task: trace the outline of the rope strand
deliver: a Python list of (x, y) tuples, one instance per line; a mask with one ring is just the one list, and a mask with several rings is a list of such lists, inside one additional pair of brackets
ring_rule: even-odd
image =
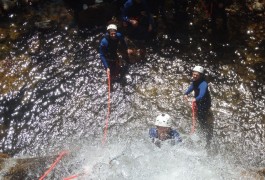
[(63, 179), (64, 180), (71, 180), (77, 178), (81, 176), (83, 176), (88, 173), (81, 173), (79, 174), (70, 176)]
[(195, 131), (196, 125), (196, 114), (197, 106), (195, 101), (193, 102), (192, 103), (192, 126), (191, 133), (192, 135)]
[(51, 166), (43, 175), (43, 176), (40, 177), (39, 180), (43, 180), (46, 176), (47, 178), (47, 176), (54, 168), (57, 164), (62, 158), (64, 156), (70, 152), (66, 151), (62, 151)]

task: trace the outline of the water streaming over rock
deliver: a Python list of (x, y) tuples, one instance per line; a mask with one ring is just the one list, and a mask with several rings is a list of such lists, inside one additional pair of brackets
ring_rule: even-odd
[[(257, 41), (254, 49), (253, 42), (254, 34), (249, 29), (256, 28), (255, 24), (243, 30), (234, 29), (231, 22), (229, 34), (222, 34), (226, 39), (216, 37), (207, 28), (190, 23), (188, 31), (165, 34), (147, 44), (147, 56), (145, 62), (130, 65), (123, 81), (119, 83), (115, 83), (111, 95), (111, 113), (109, 125), (108, 140), (106, 146), (102, 147), (101, 141), (107, 113), (107, 77), (99, 58), (97, 49), (104, 30), (100, 28), (92, 31), (87, 29), (81, 30), (74, 28), (59, 27), (49, 30), (34, 29), (27, 31), (19, 41), (12, 41), (4, 44), (9, 47), (1, 57), (1, 94), (0, 98), (1, 126), (1, 151), (20, 157), (53, 155), (65, 149), (70, 149), (72, 155), (65, 158), (52, 175), (53, 180), (79, 173), (87, 172), (83, 179), (238, 179), (241, 170), (251, 167), (260, 167), (265, 166), (264, 143), (265, 132), (264, 109), (264, 48), (261, 41)], [(190, 82), (191, 68), (197, 64), (201, 64), (207, 69), (206, 73), (213, 99), (213, 110), (215, 118), (214, 127), (213, 147), (210, 155), (204, 148), (203, 141), (199, 138), (193, 138), (189, 136), (191, 125), (191, 106), (182, 102), (182, 96)], [(180, 132), (185, 140), (183, 145), (171, 147), (165, 145), (160, 150), (150, 142), (148, 136), (148, 128), (152, 126), (154, 119), (161, 112), (169, 113), (174, 119), (174, 125)], [(19, 29), (28, 29), (26, 24)], [(32, 172), (33, 177), (41, 175)]]

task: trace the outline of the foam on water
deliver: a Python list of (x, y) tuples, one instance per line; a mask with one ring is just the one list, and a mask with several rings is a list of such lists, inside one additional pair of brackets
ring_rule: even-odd
[(80, 162), (75, 171), (77, 174), (83, 172), (87, 173), (79, 179), (106, 179), (110, 180), (127, 179), (135, 179), (139, 180), (153, 179), (157, 180), (170, 179), (203, 179), (201, 180), (210, 179), (214, 180), (223, 179), (239, 179), (240, 172), (238, 167), (227, 159), (219, 155), (210, 153), (204, 149), (204, 145), (199, 140), (197, 135), (192, 138), (186, 138), (182, 144), (173, 146), (165, 142), (160, 149), (147, 138), (138, 138), (115, 141), (110, 142), (104, 146), (100, 145), (84, 146), (80, 152), (76, 156), (71, 163)]

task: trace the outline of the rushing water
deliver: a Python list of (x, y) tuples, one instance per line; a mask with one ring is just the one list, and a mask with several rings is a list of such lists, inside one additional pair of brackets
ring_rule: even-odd
[[(62, 165), (52, 175), (55, 179), (65, 177), (75, 173), (88, 172), (85, 176), (94, 179), (231, 179), (237, 179), (241, 169), (252, 167), (265, 167), (264, 142), (265, 133), (264, 88), (264, 39), (257, 39), (254, 29), (264, 25), (257, 22), (248, 27), (248, 22), (244, 22), (242, 29), (234, 28), (231, 22), (229, 32), (219, 34), (210, 32), (206, 27), (190, 23), (186, 30), (166, 33), (147, 44), (147, 56), (144, 62), (130, 65), (124, 81), (120, 83), (115, 83), (111, 95), (111, 112), (109, 124), (108, 141), (103, 148), (101, 144), (107, 113), (108, 91), (106, 74), (100, 61), (97, 49), (104, 30), (79, 30), (75, 28), (58, 27), (51, 30), (44, 30), (33, 29), (17, 40), (8, 42), (7, 37), (1, 38), (3, 44), (10, 48), (1, 54), (1, 100), (0, 104), (1, 120), (1, 151), (19, 157), (53, 155), (65, 149), (70, 149), (74, 155), (66, 158)], [(182, 102), (182, 97), (190, 82), (191, 67), (198, 64), (203, 65), (207, 71), (207, 75), (213, 100), (214, 123), (213, 152), (211, 156), (205, 151), (203, 143), (197, 135), (189, 137), (191, 126), (191, 105)], [(148, 128), (152, 126), (153, 120), (161, 112), (169, 113), (175, 120), (175, 126), (180, 132), (184, 139), (183, 145), (174, 147), (166, 146), (160, 149), (151, 144), (148, 138)], [(29, 27), (25, 21), (23, 26), (9, 25), (19, 31), (23, 31)]]

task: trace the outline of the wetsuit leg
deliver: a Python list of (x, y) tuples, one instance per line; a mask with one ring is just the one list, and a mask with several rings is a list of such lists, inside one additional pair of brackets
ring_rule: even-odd
[(118, 60), (114, 61), (110, 61), (108, 62), (109, 64), (111, 76), (111, 80), (114, 81), (115, 81), (119, 78), (121, 69), (121, 67), (118, 61)]
[(213, 115), (211, 110), (209, 109), (198, 109), (198, 120), (200, 127), (201, 128), (204, 135), (206, 139), (206, 146), (209, 147), (210, 145), (211, 140), (213, 136)]

